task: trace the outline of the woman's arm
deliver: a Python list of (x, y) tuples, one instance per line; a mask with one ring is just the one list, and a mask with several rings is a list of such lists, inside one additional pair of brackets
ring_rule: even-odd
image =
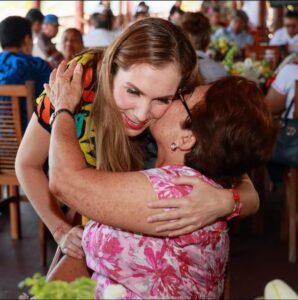
[[(232, 192), (227, 189), (221, 189), (214, 187), (207, 183), (197, 178), (191, 177), (179, 177), (174, 180), (175, 184), (192, 185), (194, 190), (187, 196), (181, 199), (166, 200), (157, 202), (153, 201), (148, 203), (149, 207), (154, 208), (171, 208), (173, 209), (161, 212), (153, 215), (148, 218), (149, 223), (170, 221), (156, 227), (156, 231), (161, 233), (165, 231), (169, 231), (169, 236), (176, 236), (186, 234), (213, 223), (219, 219), (228, 217), (231, 213), (234, 207), (234, 202)], [(259, 196), (248, 176), (244, 175), (241, 182), (236, 189), (240, 196), (241, 206), (240, 217), (244, 217), (256, 213), (259, 207)]]
[[(62, 113), (57, 116), (52, 128), (49, 159), (50, 171), (50, 190), (60, 200), (80, 213), (97, 222), (124, 229), (129, 231), (140, 232), (151, 235), (156, 235), (155, 229), (155, 225), (149, 223), (145, 220), (154, 211), (146, 207), (146, 203), (153, 199), (157, 200), (156, 195), (151, 185), (145, 175), (140, 172), (115, 173), (98, 171), (87, 167), (75, 136), (75, 125), (73, 119), (67, 113)], [(166, 231), (165, 233), (158, 235), (167, 235)]]
[[(146, 204), (157, 197), (145, 176), (139, 172), (118, 173), (102, 172), (87, 168), (75, 136), (75, 125), (70, 115), (62, 113), (56, 118), (52, 131), (50, 149), (50, 189), (56, 197), (82, 214), (98, 222), (136, 232), (140, 232), (151, 235), (168, 235), (173, 228), (163, 229), (161, 233), (156, 233), (156, 224), (151, 224), (145, 221), (154, 212)], [(193, 230), (182, 224), (183, 230), (190, 232), (213, 222), (219, 218), (229, 214), (233, 208), (233, 197), (230, 191), (212, 187), (208, 184), (193, 178), (179, 178), (176, 183), (197, 185), (200, 195), (204, 195), (206, 199), (194, 201), (189, 197), (185, 206), (187, 208), (185, 219), (193, 218)], [(242, 216), (248, 215), (257, 211), (259, 203), (258, 195), (247, 175), (243, 180), (239, 189), (242, 205)], [(170, 202), (176, 203), (183, 200), (173, 200), (154, 201), (156, 206), (169, 207), (176, 207)], [(170, 217), (165, 219), (176, 219), (169, 211)], [(164, 227), (170, 227), (171, 223), (163, 223)], [(161, 222), (165, 220), (160, 218)]]
[(285, 109), (286, 99), (287, 95), (284, 95), (275, 90), (273, 87), (271, 87), (268, 92), (264, 100), (269, 110), (274, 114), (281, 114)]
[(52, 235), (63, 219), (67, 225), (67, 223), (61, 210), (57, 202), (53, 200), (48, 187), (48, 180), (43, 168), (45, 162), (48, 156), (50, 136), (48, 132), (41, 127), (38, 123), (36, 115), (34, 113), (18, 150), (15, 167), (18, 179), (28, 198), (32, 204), (35, 210), (49, 229)]
[[(65, 216), (61, 210), (57, 200), (53, 198), (53, 197), (49, 190), (49, 184), (48, 179), (43, 169), (46, 160), (48, 156), (50, 137), (49, 133), (39, 125), (35, 114), (34, 114), (26, 130), (17, 154), (15, 168), (18, 179), (28, 198), (37, 213), (53, 235), (56, 241), (61, 247), (63, 252), (66, 253), (66, 249), (70, 248), (73, 250), (68, 250), (68, 254), (76, 258), (80, 258), (83, 255), (80, 244), (80, 239), (82, 234), (82, 230), (78, 228), (73, 228), (66, 220)], [(72, 246), (73, 242), (77, 244), (77, 246)]]

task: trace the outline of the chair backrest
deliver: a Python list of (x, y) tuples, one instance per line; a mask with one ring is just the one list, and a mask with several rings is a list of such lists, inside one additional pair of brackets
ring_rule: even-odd
[(270, 62), (271, 63), (271, 67), (275, 68), (278, 64), (282, 58), (282, 54), (281, 47), (279, 46), (263, 45), (258, 44), (254, 45), (247, 45), (244, 50), (244, 53), (245, 57), (249, 57), (256, 60), (266, 60)]
[(0, 85), (0, 178), (1, 176), (0, 184), (6, 184), (3, 182), (3, 175), (15, 175), (14, 167), (17, 151), (22, 138), (22, 125), (21, 118), (20, 101), (26, 101), (28, 119), (29, 121), (33, 112), (34, 92), (34, 81), (29, 81), (22, 85)]
[(295, 83), (295, 97), (294, 95), (295, 103), (294, 118), (297, 119), (298, 119), (298, 80), (296, 80)]

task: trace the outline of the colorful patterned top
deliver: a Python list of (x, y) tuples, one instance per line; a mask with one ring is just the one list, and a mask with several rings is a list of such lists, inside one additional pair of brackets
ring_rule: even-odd
[[(83, 91), (80, 106), (76, 111), (75, 116), (76, 131), (80, 146), (86, 161), (89, 166), (94, 167), (96, 166), (96, 161), (94, 148), (94, 144), (89, 142), (94, 138), (94, 132), (92, 129), (89, 135), (90, 115), (93, 101), (95, 97), (97, 77), (97, 63), (100, 58), (100, 52), (96, 52), (91, 50), (75, 58), (75, 59), (84, 66), (83, 81)], [(49, 122), (51, 114), (54, 112), (54, 108), (51, 103), (49, 98), (46, 95), (44, 91), (36, 100), (35, 112), (37, 113), (38, 120), (42, 127), (46, 129), (50, 133), (51, 129)]]
[[(219, 299), (223, 291), (224, 281), (224, 274), (229, 252), (229, 240), (226, 222), (221, 221), (189, 234), (175, 238), (159, 238), (140, 235), (124, 231), (91, 221), (85, 226), (82, 243), (86, 256), (87, 266), (94, 271), (92, 278), (97, 280), (96, 299), (102, 299), (105, 292), (114, 285), (121, 286), (123, 291), (122, 297), (116, 299)], [(159, 199), (177, 198), (187, 195), (191, 190), (191, 186), (175, 186), (171, 181), (172, 177), (183, 176), (196, 176), (214, 185), (216, 184), (192, 169), (184, 166), (167, 166), (167, 167), (152, 169), (144, 171)]]

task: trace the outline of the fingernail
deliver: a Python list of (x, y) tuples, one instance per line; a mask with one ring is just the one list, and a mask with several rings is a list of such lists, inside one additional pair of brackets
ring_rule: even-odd
[(148, 202), (147, 205), (147, 207), (152, 207), (152, 202)]
[(156, 229), (156, 232), (160, 232), (161, 230), (158, 226)]
[(147, 220), (147, 222), (152, 222), (153, 220), (153, 218), (152, 217), (148, 217)]

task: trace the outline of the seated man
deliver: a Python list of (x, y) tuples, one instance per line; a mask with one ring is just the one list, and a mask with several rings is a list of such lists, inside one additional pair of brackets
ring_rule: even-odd
[(231, 21), (230, 26), (227, 28), (222, 28), (217, 31), (216, 32), (212, 37), (216, 40), (222, 37), (225, 37), (232, 42), (233, 42), (241, 49), (245, 48), (246, 45), (250, 45), (254, 44), (254, 39), (252, 35), (247, 31), (248, 23), (249, 20), (245, 12), (241, 10), (237, 10), (234, 14)]
[(88, 48), (89, 47), (105, 47), (109, 46), (120, 32), (116, 30), (111, 30), (112, 24), (112, 20), (109, 14), (109, 10), (104, 9), (99, 13), (93, 13), (90, 17), (90, 28), (89, 32), (84, 35), (83, 38), (84, 46)]
[[(35, 94), (39, 95), (43, 89), (43, 84), (48, 82), (51, 69), (47, 62), (31, 55), (33, 47), (31, 25), (30, 21), (24, 18), (16, 16), (12, 16), (3, 20), (0, 24), (0, 39), (1, 45), (4, 51), (0, 54), (0, 85), (9, 84), (23, 84), (27, 81), (31, 80), (35, 82)], [(23, 100), (21, 104), (23, 128), (25, 128), (27, 121), (26, 104)], [(2, 96), (1, 101), (6, 100)]]
[(57, 50), (55, 44), (51, 40), (57, 35), (59, 26), (58, 17), (55, 15), (50, 14), (45, 16), (43, 21), (42, 30), (38, 36), (38, 41), (36, 45), (33, 50), (33, 54), (42, 58), (46, 60), (50, 63), (53, 68), (57, 67), (63, 59), (63, 55)]
[(221, 63), (216, 62), (209, 58), (206, 52), (210, 42), (211, 34), (211, 26), (207, 17), (205, 17), (202, 13), (198, 12), (194, 13), (190, 12), (186, 12), (182, 19), (182, 27), (189, 37), (196, 51), (197, 56), (199, 60), (199, 66), (201, 74), (205, 84), (210, 83), (214, 81), (223, 77), (227, 76), (227, 72)]
[(298, 11), (289, 11), (285, 16), (284, 23), (284, 27), (283, 27), (279, 29), (275, 32), (273, 37), (270, 41), (270, 45), (289, 45), (289, 52), (297, 52), (298, 54)]

